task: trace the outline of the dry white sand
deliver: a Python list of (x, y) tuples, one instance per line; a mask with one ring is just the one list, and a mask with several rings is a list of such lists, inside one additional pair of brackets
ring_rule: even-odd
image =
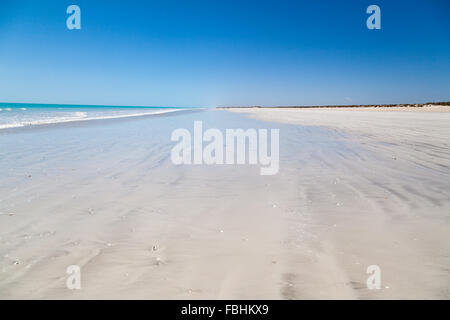
[[(67, 125), (56, 128), (24, 130), (0, 135), (0, 164), (3, 174), (0, 184), (0, 217), (0, 298), (38, 299), (201, 299), (317, 299), (450, 298), (450, 199), (449, 114), (397, 113), (315, 110), (244, 110), (251, 115), (271, 122), (257, 122), (237, 114), (221, 111), (167, 118), (126, 121), (105, 125), (98, 124)], [(259, 176), (259, 168), (243, 166), (173, 166), (169, 158), (171, 128), (191, 127), (194, 119), (202, 119), (211, 126), (220, 125), (230, 128), (260, 125), (281, 127), (281, 154), (280, 173), (274, 176)], [(82, 272), (82, 290), (68, 290), (66, 286), (68, 265), (80, 265)], [(366, 283), (368, 265), (379, 265), (382, 272), (382, 290), (367, 290)], [(277, 121), (309, 126), (272, 124)]]
[[(380, 292), (367, 291), (363, 282), (351, 280), (355, 295), (361, 298), (431, 298), (450, 299), (450, 162), (450, 106), (432, 106), (422, 108), (322, 108), (318, 109), (244, 108), (226, 110), (244, 113), (251, 117), (266, 121), (324, 127), (343, 135), (343, 139), (360, 145), (363, 150), (342, 150), (337, 161), (318, 156), (316, 160), (322, 163), (322, 169), (316, 171), (315, 182), (308, 184), (303, 180), (302, 184), (309, 194), (307, 202), (315, 200), (311, 205), (310, 210), (316, 221), (332, 227), (323, 229), (318, 245), (322, 246), (329, 263), (337, 264), (344, 275), (351, 279), (358, 279), (361, 266), (375, 264), (381, 267), (385, 289)], [(329, 186), (327, 176), (337, 176), (333, 187)], [(340, 208), (333, 208), (331, 197)]]

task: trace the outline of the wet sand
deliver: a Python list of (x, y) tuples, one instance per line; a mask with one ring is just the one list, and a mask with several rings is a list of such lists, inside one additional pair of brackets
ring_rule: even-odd
[[(250, 110), (250, 116), (224, 111), (210, 111), (185, 115), (88, 124), (70, 124), (46, 128), (26, 128), (12, 132), (0, 132), (0, 168), (3, 174), (0, 184), (0, 224), (0, 299), (7, 299), (307, 299), (328, 298), (333, 299), (450, 298), (450, 228), (449, 115), (405, 119), (400, 116), (382, 116), (371, 126), (372, 116), (362, 115), (363, 124), (343, 113), (342, 120), (328, 114), (312, 115), (309, 123), (293, 111)], [(259, 176), (259, 166), (174, 166), (170, 160), (170, 133), (175, 127), (191, 128), (194, 120), (202, 120), (206, 126), (221, 128), (280, 128), (280, 172), (274, 176)], [(368, 265), (379, 265), (382, 273), (382, 290), (368, 290), (365, 284)], [(66, 289), (66, 268), (71, 265), (81, 266), (82, 290)], [(336, 123), (320, 123), (320, 119)]]

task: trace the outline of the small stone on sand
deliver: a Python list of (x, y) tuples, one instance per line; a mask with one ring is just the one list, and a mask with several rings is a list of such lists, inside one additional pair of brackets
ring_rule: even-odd
[(6, 213), (4, 213), (0, 212), (0, 215), (4, 215), (13, 216), (16, 214), (12, 212)]

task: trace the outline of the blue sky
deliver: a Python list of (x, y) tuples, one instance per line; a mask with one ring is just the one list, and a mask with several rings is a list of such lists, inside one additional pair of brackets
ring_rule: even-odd
[[(375, 0), (305, 1), (220, 1), (216, 0), (200, 1), (96, 1), (88, 0), (52, 1), (42, 0), (38, 1), (2, 0), (0, 4), (0, 102), (11, 102), (125, 105), (183, 106), (357, 104), (450, 101), (450, 2), (446, 0), (390, 1)], [(66, 29), (66, 9), (71, 3), (81, 7), (82, 30)], [(366, 7), (376, 3), (381, 9), (381, 30), (367, 30), (366, 25)]]

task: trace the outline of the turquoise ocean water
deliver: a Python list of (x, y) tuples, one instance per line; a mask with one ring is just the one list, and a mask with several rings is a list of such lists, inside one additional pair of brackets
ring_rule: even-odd
[(58, 123), (106, 119), (133, 117), (155, 114), (162, 114), (179, 110), (182, 108), (166, 107), (139, 107), (117, 106), (96, 106), (74, 105), (40, 104), (12, 103), (0, 103), (0, 129), (14, 128), (28, 126), (33, 126)]

